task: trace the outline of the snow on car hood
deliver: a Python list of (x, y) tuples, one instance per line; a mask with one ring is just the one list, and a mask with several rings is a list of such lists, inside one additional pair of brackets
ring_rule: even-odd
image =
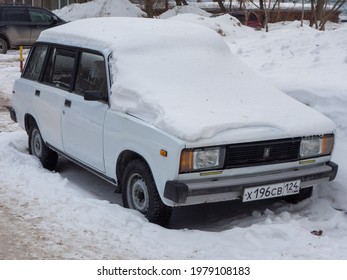
[(59, 38), (64, 38), (64, 43), (84, 47), (110, 50), (113, 55), (110, 62), (113, 79), (111, 102), (111, 109), (128, 113), (142, 119), (179, 138), (189, 141), (210, 138), (219, 133), (236, 128), (253, 127), (267, 127), (278, 130), (289, 137), (330, 133), (335, 129), (335, 125), (329, 119), (305, 105), (296, 101), (265, 82), (235, 57), (219, 35), (210, 29), (196, 25), (168, 20), (141, 19), (135, 18), (95, 18), (79, 20), (43, 32), (38, 40), (60, 42)]

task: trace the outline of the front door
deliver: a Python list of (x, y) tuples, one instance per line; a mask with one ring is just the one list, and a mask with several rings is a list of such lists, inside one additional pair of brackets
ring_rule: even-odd
[(104, 96), (108, 96), (105, 60), (102, 55), (85, 52), (81, 52), (80, 61), (77, 71), (76, 82), (73, 91), (69, 93), (65, 100), (64, 107), (62, 113), (62, 126), (63, 144), (65, 153), (81, 161), (85, 164), (94, 168), (101, 172), (105, 171), (104, 161), (103, 140), (103, 125), (106, 112), (109, 108), (108, 104), (105, 100), (93, 101), (88, 101), (84, 99), (84, 94), (89, 91)]

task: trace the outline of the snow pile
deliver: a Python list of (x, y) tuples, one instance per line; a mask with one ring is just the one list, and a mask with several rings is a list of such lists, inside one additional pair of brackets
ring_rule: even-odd
[[(13, 77), (17, 77), (16, 78), (20, 76), (20, 60), (19, 51), (9, 51), (9, 53), (5, 55), (4, 54), (0, 54), (0, 62), (1, 60), (0, 67), (0, 91), (5, 92), (7, 92), (9, 88), (12, 88), (13, 84)], [(27, 53), (25, 50), (25, 54)]]
[(159, 18), (164, 19), (165, 19), (181, 14), (193, 14), (202, 16), (207, 17), (211, 16), (211, 14), (200, 8), (196, 6), (189, 4), (191, 5), (176, 6), (171, 9), (168, 10), (160, 15)]
[(174, 16), (169, 19), (184, 22), (188, 22), (207, 27), (215, 31), (222, 36), (229, 36), (235, 33), (239, 33), (241, 28), (245, 34), (251, 33), (256, 31), (248, 27), (242, 25), (238, 19), (229, 15), (224, 15), (214, 18), (206, 17), (194, 14), (179, 14), (181, 15)]
[(71, 21), (79, 19), (94, 17), (114, 17), (112, 16), (121, 17), (142, 17), (147, 16), (140, 8), (133, 4), (128, 0), (116, 0), (118, 1), (110, 0), (96, 0), (88, 2), (81, 4), (77, 3), (66, 6), (59, 10), (52, 11), (58, 16), (63, 19), (67, 21)]
[[(291, 22), (284, 25), (279, 24), (270, 26), (272, 30), (268, 33), (260, 33), (256, 32), (254, 36), (244, 37), (241, 44), (238, 38), (227, 40), (230, 48), (235, 53), (246, 63), (267, 79), (269, 83), (272, 83), (288, 94), (306, 104), (322, 112), (329, 117), (334, 120), (338, 127), (343, 129), (340, 133), (344, 133), (346, 126), (347, 112), (343, 106), (347, 100), (347, 88), (343, 86), (344, 82), (347, 78), (347, 53), (346, 51), (347, 39), (345, 35), (347, 31), (347, 25), (342, 25), (338, 28), (324, 32), (318, 31), (307, 26), (301, 27), (299, 22)], [(296, 34), (291, 36), (288, 34)]]

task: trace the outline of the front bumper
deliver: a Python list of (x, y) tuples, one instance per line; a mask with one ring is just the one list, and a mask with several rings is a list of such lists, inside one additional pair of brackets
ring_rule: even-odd
[(322, 182), (331, 181), (335, 179), (338, 169), (338, 165), (330, 161), (324, 165), (307, 168), (286, 171), (268, 174), (260, 174), (252, 176), (246, 176), (227, 178), (216, 180), (192, 181), (168, 181), (165, 186), (164, 197), (174, 202), (175, 206), (184, 205), (189, 205), (221, 201), (232, 200), (241, 198), (245, 188), (267, 185), (288, 181), (299, 180), (301, 181), (301, 188), (304, 188), (312, 186)]

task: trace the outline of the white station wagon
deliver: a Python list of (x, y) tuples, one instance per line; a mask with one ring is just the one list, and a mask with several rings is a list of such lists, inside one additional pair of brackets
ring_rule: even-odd
[(333, 147), (335, 126), (333, 122), (321, 114), (291, 98), (259, 78), (233, 55), (221, 37), (212, 30), (192, 24), (166, 20), (127, 18), (100, 18), (75, 21), (43, 32), (32, 49), (21, 77), (14, 84), (11, 117), (27, 131), (29, 152), (39, 158), (44, 167), (53, 170), (57, 163), (58, 155), (66, 157), (115, 185), (117, 191), (122, 192), (123, 206), (140, 211), (152, 222), (164, 225), (169, 221), (172, 207), (240, 199), (245, 202), (276, 197), (298, 201), (309, 197), (315, 184), (333, 180), (337, 172), (337, 165), (330, 161)]

